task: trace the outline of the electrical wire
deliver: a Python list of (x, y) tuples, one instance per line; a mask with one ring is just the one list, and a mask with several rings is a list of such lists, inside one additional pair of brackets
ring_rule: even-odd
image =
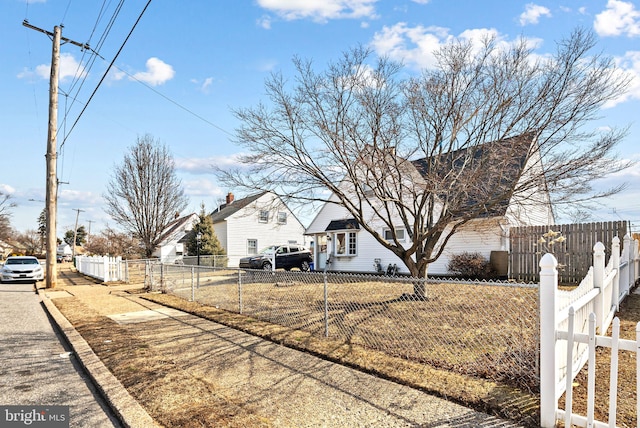
[[(124, 3), (124, 0), (120, 0), (105, 29), (100, 37), (95, 49), (90, 49), (91, 56), (87, 63), (86, 67), (82, 68), (86, 54), (85, 50), (79, 62), (74, 78), (67, 93), (69, 95), (73, 92), (76, 85), (80, 83), (72, 99), (71, 105), (66, 109), (61, 123), (66, 125), (69, 113), (75, 102), (83, 86), (95, 63), (96, 59), (99, 55), (99, 52), (111, 31)], [(104, 15), (106, 8), (106, 4), (104, 0), (102, 6), (99, 12), (86, 45), (90, 45), (97, 28)], [(64, 137), (63, 142), (66, 138), (66, 133)], [(80, 76), (83, 76), (80, 82)]]
[(113, 66), (124, 73), (132, 79), (136, 81), (149, 89), (166, 100), (183, 110), (202, 121), (230, 136), (234, 135), (226, 130), (215, 124), (184, 106), (160, 92), (145, 82), (140, 80), (126, 71), (120, 68), (116, 65)]
[(97, 92), (97, 91), (105, 79), (116, 60), (124, 48), (125, 45), (129, 39), (150, 4), (152, 0), (148, 0), (145, 6), (141, 12), (127, 36), (121, 45), (113, 59), (105, 71), (103, 75), (78, 116), (71, 127), (68, 134), (66, 135), (61, 144), (61, 148), (65, 143), (71, 133), (86, 110), (89, 104)]

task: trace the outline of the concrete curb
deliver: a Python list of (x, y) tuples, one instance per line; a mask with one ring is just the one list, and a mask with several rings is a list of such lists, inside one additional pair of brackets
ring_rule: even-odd
[(156, 428), (162, 426), (155, 422), (142, 406), (132, 397), (120, 382), (106, 367), (93, 351), (88, 344), (45, 294), (45, 290), (37, 289), (46, 309), (74, 351), (78, 360), (91, 379), (97, 389), (125, 427), (132, 428)]

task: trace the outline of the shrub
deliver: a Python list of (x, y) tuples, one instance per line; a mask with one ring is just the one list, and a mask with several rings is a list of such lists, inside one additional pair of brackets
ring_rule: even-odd
[(452, 273), (466, 278), (487, 279), (495, 276), (495, 273), (489, 261), (484, 256), (477, 252), (464, 252), (460, 254), (453, 255), (448, 262), (447, 269)]

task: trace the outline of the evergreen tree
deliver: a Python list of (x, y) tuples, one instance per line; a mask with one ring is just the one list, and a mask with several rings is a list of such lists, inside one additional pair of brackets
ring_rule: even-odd
[(45, 207), (41, 212), (38, 218), (38, 227), (37, 231), (39, 236), (40, 236), (40, 252), (42, 252), (46, 241), (46, 236), (47, 228), (46, 221), (47, 211)]
[(193, 230), (189, 237), (187, 244), (187, 250), (189, 255), (196, 255), (198, 252), (198, 247), (197, 236), (199, 232), (201, 234), (200, 247), (200, 255), (225, 255), (225, 251), (215, 233), (212, 220), (210, 216), (206, 214), (205, 208), (204, 204), (201, 204), (201, 210), (199, 214), (199, 221), (193, 226)]
[(72, 230), (67, 230), (65, 233), (64, 240), (68, 245), (73, 246), (72, 244), (75, 234), (76, 236), (76, 241), (75, 246), (82, 246), (86, 241), (87, 233), (84, 226), (82, 225), (78, 227), (77, 232), (75, 232)]

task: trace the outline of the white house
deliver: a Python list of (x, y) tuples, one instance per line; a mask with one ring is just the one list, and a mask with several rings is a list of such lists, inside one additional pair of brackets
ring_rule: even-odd
[(193, 225), (199, 221), (199, 217), (197, 213), (194, 213), (181, 217), (177, 213), (175, 218), (165, 229), (152, 256), (160, 258), (163, 262), (172, 263), (182, 258), (185, 253), (183, 239), (186, 234), (193, 229)]
[[(464, 252), (478, 252), (489, 259), (493, 253), (505, 257), (509, 244), (509, 228), (513, 226), (540, 225), (554, 225), (554, 217), (545, 183), (543, 179), (539, 185), (521, 188), (507, 200), (494, 204), (484, 215), (465, 224), (448, 240), (441, 256), (428, 266), (428, 275), (446, 275), (449, 257)], [(390, 266), (396, 266), (399, 273), (409, 273), (407, 268), (398, 257), (378, 242), (372, 234), (368, 232), (340, 202), (334, 193), (328, 202), (324, 204), (305, 232), (315, 240), (314, 257), (316, 269), (324, 269), (327, 259), (331, 261), (327, 269), (334, 271), (361, 272), (375, 272), (382, 267), (383, 272)], [(505, 170), (494, 180), (488, 180), (487, 187), (511, 186), (515, 189), (519, 183), (532, 182), (526, 178), (531, 174), (540, 175), (540, 160), (536, 150), (529, 150), (535, 143), (532, 137), (520, 136), (500, 143), (509, 145), (509, 153), (514, 153), (512, 145), (522, 145), (521, 158), (512, 158), (509, 163), (517, 166), (505, 174)], [(365, 211), (362, 217), (368, 219), (366, 224), (386, 239), (392, 239), (391, 229), (365, 205)], [(424, 176), (426, 158), (402, 163), (407, 168), (402, 178), (419, 183)], [(402, 222), (391, 214), (392, 221), (398, 240), (404, 248), (408, 248), (412, 243)], [(341, 183), (341, 190), (354, 186), (353, 182)], [(470, 203), (478, 203), (471, 195), (467, 195)], [(442, 201), (447, 195), (441, 194), (436, 199)]]
[(235, 200), (233, 193), (228, 193), (225, 203), (217, 209), (210, 215), (213, 221), (215, 234), (226, 252), (229, 260), (229, 267), (238, 266), (240, 258), (257, 253), (263, 248), (272, 245), (291, 243), (296, 243), (308, 247), (309, 238), (304, 235), (305, 228), (295, 215), (288, 208), (279, 197), (269, 192), (262, 192), (241, 199)]

